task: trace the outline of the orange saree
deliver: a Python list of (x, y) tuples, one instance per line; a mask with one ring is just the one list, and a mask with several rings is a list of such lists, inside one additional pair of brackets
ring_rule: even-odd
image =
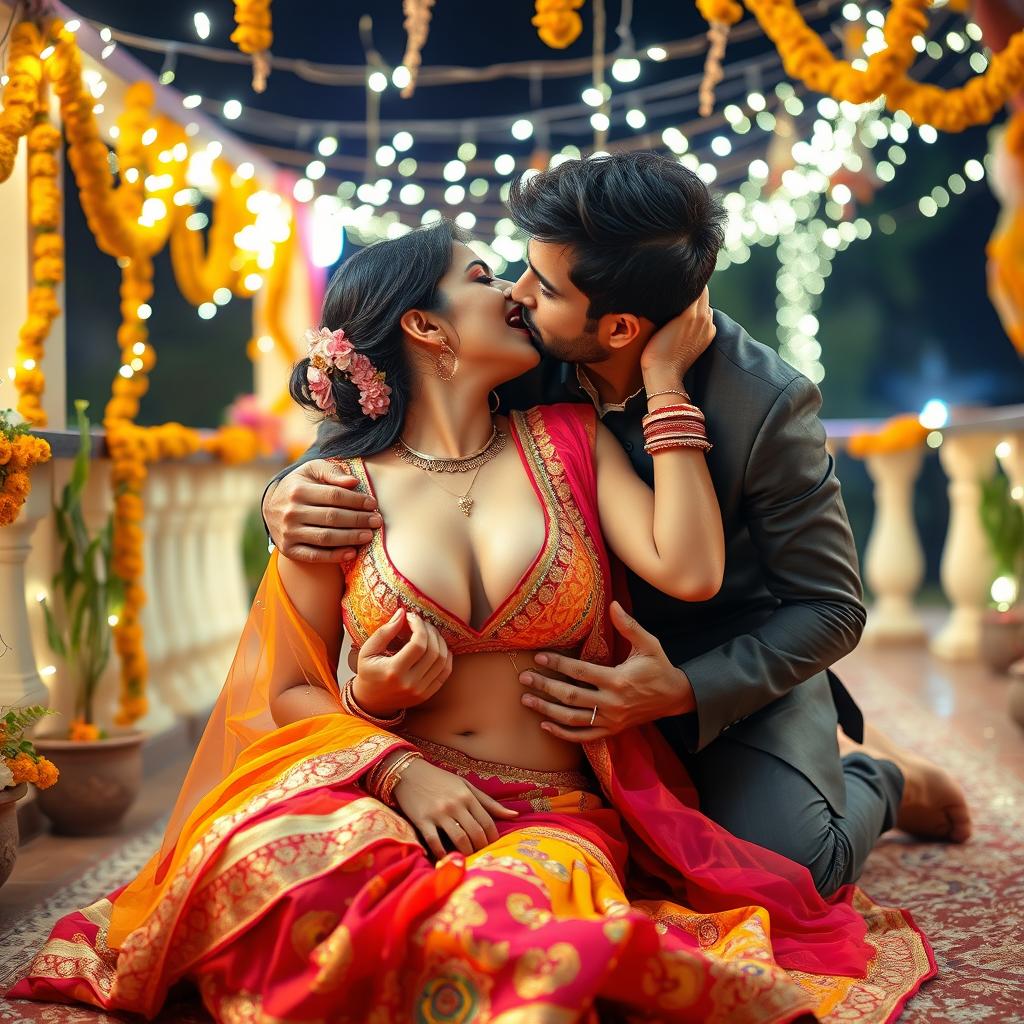
[[(8, 997), (74, 1002), (155, 1016), (173, 984), (192, 983), (216, 1021), (307, 1022), (560, 1022), (614, 1020), (783, 1022), (811, 1014), (821, 1020), (889, 1022), (934, 967), (928, 945), (905, 912), (877, 906), (852, 886), (827, 902), (816, 893), (806, 869), (728, 835), (701, 815), (685, 773), (653, 726), (587, 746), (587, 772), (538, 772), (479, 760), (415, 737), (388, 734), (340, 711), (276, 729), (269, 715), (268, 682), (275, 658), (287, 647), (308, 682), (337, 695), (336, 676), (319, 639), (297, 614), (282, 586), (275, 554), (257, 595), (232, 667), (157, 855), (128, 886), (62, 919)], [(467, 858), (455, 852), (434, 863), (408, 821), (368, 796), (360, 780), (389, 751), (410, 745), (520, 813), (515, 822), (498, 822), (499, 841)], [(606, 612), (615, 577), (597, 530), (587, 410), (559, 405), (513, 419), (516, 444), (558, 517), (573, 517), (588, 546), (602, 599), (580, 656), (610, 662), (615, 656)]]

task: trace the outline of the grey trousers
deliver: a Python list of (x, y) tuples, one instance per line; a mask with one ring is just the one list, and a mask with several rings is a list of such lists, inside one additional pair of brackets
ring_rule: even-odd
[(867, 857), (881, 833), (893, 827), (904, 787), (903, 775), (895, 764), (856, 752), (841, 759), (846, 787), (846, 809), (843, 815), (836, 814), (819, 791), (802, 773), (773, 755), (722, 736), (697, 755), (686, 758), (688, 768), (699, 793), (702, 811), (734, 834), (807, 866), (819, 891), (826, 896), (858, 878)]

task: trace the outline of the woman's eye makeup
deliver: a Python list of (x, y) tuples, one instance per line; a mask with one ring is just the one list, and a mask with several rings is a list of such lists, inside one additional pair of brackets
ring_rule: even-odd
[(554, 298), (554, 294), (542, 286), (540, 286), (539, 290), (542, 296), (546, 298)]

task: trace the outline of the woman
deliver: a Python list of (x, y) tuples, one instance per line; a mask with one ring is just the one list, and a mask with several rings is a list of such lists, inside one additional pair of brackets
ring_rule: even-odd
[[(487, 405), (490, 389), (533, 366), (538, 356), (500, 284), (445, 223), (364, 250), (347, 261), (331, 281), (319, 330), (293, 376), (292, 395), (346, 425), (336, 455), (378, 504), (387, 525), (341, 569), (272, 558), (231, 670), (158, 853), (129, 886), (62, 921), (10, 996), (82, 1002), (153, 1016), (178, 980), (191, 980), (217, 1021), (567, 1021), (610, 1019), (789, 1021), (809, 1013), (888, 1021), (932, 969), (929, 948), (903, 912), (879, 908), (852, 888), (824, 902), (805, 869), (729, 836), (699, 813), (683, 771), (652, 727), (579, 747), (544, 731), (518, 679), (539, 649), (560, 649), (598, 663), (621, 660), (612, 619), (626, 629), (620, 584), (600, 535), (620, 561), (661, 589), (697, 601), (714, 593), (722, 572), (722, 527), (705, 465), (702, 415), (688, 403), (679, 383), (695, 356), (668, 324), (644, 348), (648, 449), (657, 453), (653, 494), (636, 476), (587, 406), (555, 406), (497, 418)], [(341, 619), (357, 650), (353, 677), (340, 684)], [(622, 316), (605, 342), (629, 345), (640, 325)]]

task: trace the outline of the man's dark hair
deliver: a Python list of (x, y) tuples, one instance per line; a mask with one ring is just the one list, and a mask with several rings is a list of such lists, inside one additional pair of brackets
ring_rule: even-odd
[(696, 300), (711, 277), (724, 237), (725, 210), (700, 178), (671, 157), (651, 152), (635, 152), (569, 161), (530, 177), (519, 176), (512, 181), (507, 205), (512, 221), (536, 240), (570, 246), (570, 281), (591, 300), (587, 316), (594, 319), (613, 312), (627, 312), (646, 317), (660, 327)]

